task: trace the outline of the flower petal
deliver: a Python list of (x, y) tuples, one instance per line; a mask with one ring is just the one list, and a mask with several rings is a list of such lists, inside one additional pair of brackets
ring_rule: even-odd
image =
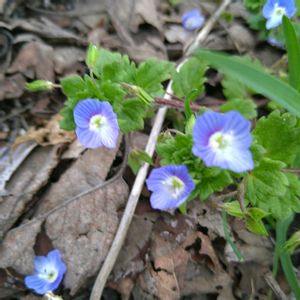
[(75, 131), (78, 139), (80, 143), (81, 144), (87, 148), (95, 149), (96, 148), (104, 146), (98, 133), (91, 131), (91, 130), (78, 127)]
[(43, 295), (48, 292), (53, 290), (50, 289), (49, 286), (48, 282), (41, 278), (37, 275), (31, 275), (25, 277), (25, 284), (29, 289), (33, 289), (37, 294)]

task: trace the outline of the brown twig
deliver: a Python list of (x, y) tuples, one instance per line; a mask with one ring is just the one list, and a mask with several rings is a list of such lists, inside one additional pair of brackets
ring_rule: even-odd
[(244, 178), (238, 186), (237, 194), (237, 198), (240, 205), (241, 211), (244, 212), (245, 212), (245, 205), (244, 201), (245, 193), (245, 183)]
[[(184, 102), (179, 100), (169, 99), (164, 98), (160, 97), (155, 97), (155, 103), (161, 105), (171, 107), (180, 110), (184, 110)], [(193, 112), (197, 112), (203, 107), (194, 103), (190, 103), (190, 106)]]

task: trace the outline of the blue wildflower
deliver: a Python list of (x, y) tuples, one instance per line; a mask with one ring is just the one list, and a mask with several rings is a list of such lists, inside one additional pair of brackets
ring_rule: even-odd
[(66, 271), (66, 267), (61, 258), (60, 252), (57, 250), (51, 250), (47, 256), (36, 256), (34, 260), (35, 274), (31, 275), (25, 277), (25, 284), (27, 288), (32, 289), (38, 294), (43, 295), (54, 290), (58, 287), (62, 280), (63, 276)]
[(200, 157), (208, 167), (218, 167), (222, 169), (228, 169), (238, 173), (253, 169), (254, 165), (252, 155), (249, 149), (252, 142), (251, 131), (251, 123), (242, 116), (239, 112), (232, 111), (227, 113), (207, 112), (197, 117), (193, 131), (193, 136), (194, 144), (192, 150), (194, 155)]
[(195, 186), (189, 174), (186, 166), (182, 165), (169, 165), (154, 169), (153, 169), (148, 178), (146, 182), (148, 188), (152, 193), (150, 200), (151, 206), (155, 209), (165, 210), (177, 208), (179, 206), (186, 200), (195, 187)]
[(193, 9), (191, 10), (186, 12), (182, 17), (182, 22), (183, 28), (189, 31), (193, 31), (202, 27), (204, 23), (205, 19), (204, 17), (198, 9)]
[(88, 148), (97, 148), (103, 146), (109, 148), (114, 148), (116, 147), (119, 134), (119, 128), (116, 114), (113, 111), (112, 107), (109, 102), (102, 102), (92, 99), (86, 99), (79, 102), (74, 110), (74, 119), (76, 126), (76, 134), (80, 143)]
[(266, 4), (264, 5), (263, 10), (262, 12), (264, 17), (267, 19), (266, 28), (269, 29), (275, 28), (281, 24), (283, 15), (285, 15), (289, 18), (291, 18), (296, 12), (297, 11), (294, 0), (267, 0)]

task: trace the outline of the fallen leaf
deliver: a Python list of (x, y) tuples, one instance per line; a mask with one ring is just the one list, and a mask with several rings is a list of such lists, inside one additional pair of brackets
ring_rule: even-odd
[(31, 128), (23, 135), (17, 137), (13, 145), (13, 149), (14, 148), (23, 143), (30, 141), (34, 141), (38, 144), (44, 146), (61, 144), (66, 143), (71, 143), (75, 138), (75, 133), (72, 131), (66, 131), (60, 128), (59, 121), (63, 118), (57, 114), (52, 117), (49, 121), (45, 127), (37, 129)]
[(53, 82), (54, 80), (53, 49), (52, 47), (43, 43), (39, 42), (32, 42), (25, 44), (18, 54), (12, 65), (7, 72), (12, 73), (20, 72), (30, 79), (37, 79), (48, 80)]
[(0, 191), (4, 191), (6, 183), (11, 177), (12, 175), (26, 158), (36, 146), (36, 143), (35, 143), (31, 141), (30, 142), (24, 143), (18, 146), (15, 150), (9, 149), (7, 149), (3, 155), (0, 155)]
[(28, 210), (28, 206), (31, 201), (33, 196), (47, 183), (51, 173), (58, 163), (61, 146), (57, 145), (58, 146), (39, 147), (32, 151), (27, 158), (14, 173), (6, 185), (6, 195), (0, 196), (0, 237), (2, 237), (6, 231), (10, 229), (13, 224)]
[(0, 101), (5, 99), (9, 99), (18, 98), (23, 95), (25, 83), (26, 83), (24, 76), (21, 74), (17, 74), (10, 76), (4, 77), (4, 75), (0, 73)]
[(85, 58), (85, 51), (79, 48), (75, 47), (56, 47), (54, 50), (54, 69), (57, 74), (67, 74), (70, 69), (79, 62), (84, 62)]

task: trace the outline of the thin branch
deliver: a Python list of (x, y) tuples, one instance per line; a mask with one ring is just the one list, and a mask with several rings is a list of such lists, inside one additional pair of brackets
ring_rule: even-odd
[[(124, 242), (135, 211), (136, 206), (140, 196), (149, 168), (149, 164), (145, 163), (140, 169), (134, 183), (122, 218), (118, 229), (107, 256), (99, 273), (94, 284), (90, 298), (90, 300), (100, 300), (105, 285), (109, 275), (111, 272)], [(223, 11), (230, 4), (231, 0), (224, 0), (218, 9), (210, 18), (196, 38), (195, 42), (186, 50), (186, 55), (190, 55), (206, 38)], [(167, 107), (162, 107), (158, 110), (145, 151), (151, 158), (153, 155), (155, 150), (155, 146), (163, 124), (167, 110)], [(169, 82), (164, 99), (171, 99), (172, 89), (172, 82)], [(179, 70), (186, 61), (186, 58), (178, 65), (177, 70)]]
[[(166, 106), (180, 110), (184, 110), (184, 102), (179, 100), (169, 99), (164, 98), (160, 97), (155, 97), (155, 103), (157, 104)], [(198, 112), (203, 106), (198, 105), (194, 103), (190, 103), (190, 106), (193, 112)]]

